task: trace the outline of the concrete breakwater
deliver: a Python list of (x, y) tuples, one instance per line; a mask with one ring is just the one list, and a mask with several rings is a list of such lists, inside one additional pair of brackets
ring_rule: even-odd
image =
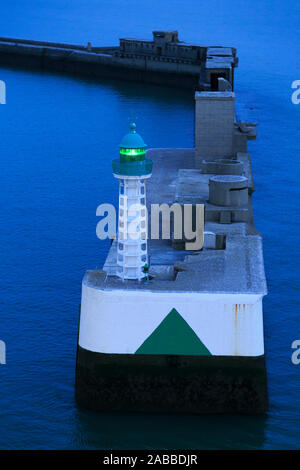
[[(268, 398), (264, 346), (262, 300), (267, 293), (261, 236), (255, 228), (252, 209), (253, 179), (247, 142), (256, 138), (255, 123), (237, 123), (235, 117), (235, 92), (195, 92), (195, 148), (160, 148), (148, 150), (146, 159), (144, 139), (135, 133), (135, 124), (120, 143), (119, 167), (113, 159), (113, 175), (120, 180), (118, 230), (102, 269), (88, 270), (83, 278), (76, 369), (76, 398), (79, 405), (94, 410), (137, 412), (190, 413), (220, 413), (251, 414), (264, 413), (268, 407)], [(165, 225), (169, 227), (170, 236), (156, 239), (146, 236), (146, 210), (142, 207), (132, 215), (128, 209), (127, 200), (133, 206), (146, 204), (150, 207), (167, 205), (170, 209)], [(175, 206), (191, 206), (190, 223), (196, 230), (191, 237), (197, 241), (197, 231), (203, 233), (203, 246), (195, 249), (185, 242), (193, 240), (183, 231), (175, 235), (182, 216), (175, 210)], [(137, 222), (139, 237), (129, 240), (132, 217), (140, 218)], [(204, 205), (204, 233), (197, 220), (198, 205)], [(124, 161), (123, 154), (136, 155), (136, 159)], [(171, 206), (175, 223), (170, 223)], [(137, 171), (140, 163), (144, 172)], [(150, 224), (154, 221), (150, 214)]]
[(187, 44), (179, 40), (177, 31), (168, 32), (156, 31), (153, 34), (153, 40), (120, 39), (120, 45), (113, 47), (94, 47), (88, 42), (86, 46), (11, 38), (0, 38), (0, 65), (8, 65), (49, 70), (65, 73), (95, 77), (104, 77), (187, 88), (195, 90), (218, 90), (218, 78), (225, 78), (233, 88), (234, 76), (234, 69), (237, 65), (236, 49), (232, 48), (217, 46), (212, 47)]

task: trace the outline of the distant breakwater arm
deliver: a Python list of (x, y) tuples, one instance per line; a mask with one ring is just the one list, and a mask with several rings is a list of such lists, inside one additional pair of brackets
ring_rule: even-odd
[(218, 89), (218, 77), (225, 78), (233, 85), (233, 69), (237, 64), (236, 51), (232, 48), (223, 48), (219, 46), (212, 48), (204, 46), (191, 46), (181, 42), (164, 49), (155, 45), (155, 41), (145, 41), (120, 39), (120, 45), (111, 47), (93, 47), (89, 41), (86, 46), (24, 39), (0, 37), (0, 65), (16, 66), (34, 69), (48, 70), (76, 75), (90, 76), (96, 78), (103, 77), (187, 88), (194, 90), (205, 90)]

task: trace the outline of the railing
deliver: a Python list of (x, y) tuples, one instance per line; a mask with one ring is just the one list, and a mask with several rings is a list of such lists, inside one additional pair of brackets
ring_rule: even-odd
[(122, 51), (118, 48), (114, 53), (114, 55), (121, 58), (138, 59), (148, 60), (152, 61), (167, 62), (181, 64), (187, 64), (199, 66), (204, 62), (200, 59), (195, 59), (180, 57), (157, 55), (155, 52), (149, 53)]

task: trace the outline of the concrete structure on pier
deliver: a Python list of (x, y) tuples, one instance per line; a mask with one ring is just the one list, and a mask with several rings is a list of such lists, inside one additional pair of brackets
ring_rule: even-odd
[[(128, 38), (120, 39), (120, 49), (113, 54), (123, 59), (131, 60), (142, 59), (151, 67), (151, 62), (154, 61), (164, 63), (164, 69), (167, 63), (170, 71), (186, 73), (192, 73), (195, 69), (199, 76), (199, 88), (214, 90), (218, 90), (218, 78), (223, 78), (230, 82), (233, 87), (234, 75), (234, 68), (238, 62), (235, 48), (218, 46), (210, 47), (186, 43), (178, 40), (178, 31), (153, 31), (153, 41)], [(176, 63), (176, 70), (174, 66)]]
[(196, 92), (195, 97), (195, 164), (196, 168), (200, 168), (203, 161), (211, 161), (222, 158), (233, 158), (239, 152), (247, 152), (247, 140), (256, 140), (256, 123), (236, 122), (235, 115), (235, 94), (231, 91), (217, 92)]

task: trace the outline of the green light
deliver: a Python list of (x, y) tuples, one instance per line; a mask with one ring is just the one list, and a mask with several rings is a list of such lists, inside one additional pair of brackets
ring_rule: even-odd
[(121, 148), (120, 151), (121, 154), (127, 156), (136, 156), (145, 154), (145, 149), (143, 148), (137, 148), (133, 149), (127, 148)]

